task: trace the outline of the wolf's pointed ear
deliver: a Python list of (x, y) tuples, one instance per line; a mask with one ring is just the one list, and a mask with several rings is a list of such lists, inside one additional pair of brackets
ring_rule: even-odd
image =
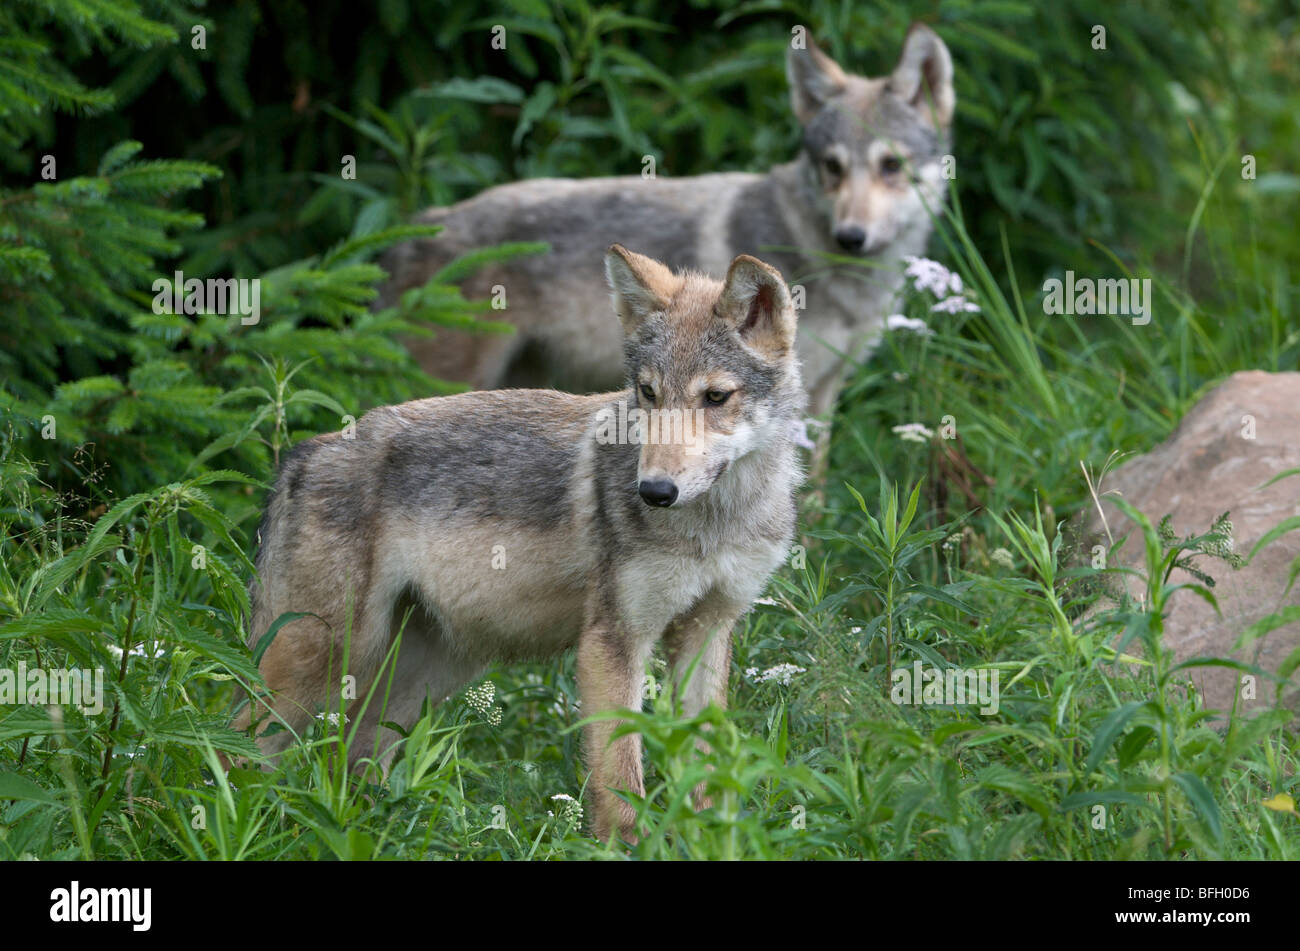
[(805, 36), (806, 48), (797, 48), (793, 46), (787, 51), (786, 70), (790, 87), (792, 107), (796, 117), (801, 124), (807, 125), (830, 99), (844, 89), (848, 78), (839, 66), (814, 43), (811, 37)]
[(774, 268), (748, 255), (741, 255), (734, 259), (728, 271), (722, 293), (715, 308), (718, 316), (736, 328), (746, 343), (771, 358), (781, 358), (790, 353), (795, 345), (796, 329), (796, 314), (788, 288), (780, 273)]
[(939, 36), (923, 24), (917, 23), (912, 26), (905, 40), (902, 55), (898, 64), (888, 80), (888, 88), (899, 97), (910, 103), (928, 117), (936, 129), (946, 128), (950, 124), (955, 106), (955, 95), (953, 87), (953, 65), (948, 49)]
[(618, 244), (613, 244), (605, 256), (606, 276), (611, 289), (615, 310), (626, 332), (632, 333), (651, 312), (665, 310), (681, 283), (666, 266), (651, 258), (632, 252)]

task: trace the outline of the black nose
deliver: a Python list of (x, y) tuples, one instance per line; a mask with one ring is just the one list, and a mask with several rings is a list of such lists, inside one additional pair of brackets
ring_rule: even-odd
[(639, 485), (639, 493), (647, 504), (664, 507), (671, 506), (678, 496), (678, 489), (672, 481), (665, 479), (657, 479), (655, 480), (642, 480)]
[(835, 234), (836, 240), (844, 249), (852, 251), (858, 250), (864, 245), (866, 238), (866, 233), (861, 227), (853, 226), (846, 226), (838, 229)]

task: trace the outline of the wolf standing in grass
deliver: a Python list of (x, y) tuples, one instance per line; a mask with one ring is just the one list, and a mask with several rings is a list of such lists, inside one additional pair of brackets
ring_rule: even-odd
[[(404, 290), (422, 285), (455, 257), (473, 249), (509, 241), (547, 241), (552, 251), (486, 267), (466, 282), (465, 293), (487, 298), (496, 284), (506, 288), (508, 307), (501, 315), (518, 329), (508, 336), (447, 331), (408, 344), (424, 370), (483, 389), (511, 385), (555, 385), (578, 392), (616, 387), (621, 341), (616, 328), (603, 321), (603, 276), (596, 265), (599, 251), (616, 240), (627, 241), (674, 268), (695, 268), (720, 276), (736, 254), (759, 254), (806, 288), (798, 348), (813, 415), (825, 416), (834, 406), (847, 360), (878, 334), (901, 285), (902, 257), (922, 254), (945, 193), (943, 167), (954, 104), (951, 58), (942, 40), (919, 24), (908, 33), (897, 68), (887, 77), (867, 78), (847, 74), (809, 39), (787, 53), (793, 111), (804, 129), (804, 149), (798, 159), (764, 174), (723, 173), (681, 178), (536, 179), (500, 186), (454, 206), (428, 210), (418, 220), (446, 228), (437, 237), (395, 247), (384, 262), (392, 277), (381, 302), (393, 304)], [(857, 257), (862, 265), (828, 261), (826, 254)]]
[[(381, 735), (382, 720), (410, 724), (426, 698), (437, 704), (496, 661), (546, 656), (576, 646), (584, 716), (621, 707), (639, 709), (646, 660), (662, 640), (688, 715), (725, 700), (732, 626), (751, 605), (786, 554), (795, 526), (794, 492), (801, 477), (790, 429), (805, 404), (796, 355), (796, 315), (788, 289), (777, 270), (749, 256), (734, 259), (723, 282), (697, 274), (675, 274), (660, 263), (614, 245), (604, 261), (625, 340), (626, 391), (586, 397), (536, 390), (502, 390), (420, 400), (367, 412), (351, 439), (338, 432), (304, 441), (285, 459), (262, 525), (251, 634), (254, 642), (285, 612), (310, 612), (282, 627), (261, 661), (276, 717), (299, 732), (347, 674), (355, 676), (360, 698), (379, 673), (409, 609), (390, 691), (386, 673), (369, 705), (357, 700), (347, 714), (358, 723), (351, 756), (390, 756), (396, 734)], [(643, 790), (640, 741), (634, 734), (610, 743), (615, 724), (607, 719), (586, 728), (596, 834), (634, 837), (634, 811), (610, 789)], [(652, 441), (615, 439), (632, 411), (692, 420), (688, 438)], [(268, 754), (282, 750), (291, 734), (285, 730), (260, 739)], [(246, 729), (254, 712), (250, 706), (236, 724)]]

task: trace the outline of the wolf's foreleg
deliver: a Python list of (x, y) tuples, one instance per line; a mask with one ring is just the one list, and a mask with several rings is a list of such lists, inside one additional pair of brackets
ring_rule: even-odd
[[(620, 624), (603, 618), (587, 622), (580, 638), (577, 657), (577, 672), (584, 716), (620, 709), (640, 710), (646, 651)], [(641, 738), (635, 733), (612, 739), (614, 731), (622, 721), (604, 719), (587, 725), (585, 735), (588, 764), (591, 774), (588, 786), (594, 806), (593, 831), (598, 838), (606, 840), (615, 833), (631, 844), (637, 841), (636, 810), (612, 791), (618, 789), (644, 795)]]
[[(685, 715), (692, 718), (711, 703), (726, 708), (731, 651), (731, 638), (734, 625), (747, 609), (746, 605), (715, 591), (707, 595), (691, 609), (675, 619), (664, 637), (674, 681)], [(705, 792), (705, 783), (701, 783), (693, 792), (696, 810), (708, 808), (713, 804)], [(701, 740), (698, 746), (702, 753), (708, 753), (709, 745)]]

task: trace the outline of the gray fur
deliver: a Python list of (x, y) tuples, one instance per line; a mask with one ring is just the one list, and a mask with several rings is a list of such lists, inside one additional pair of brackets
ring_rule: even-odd
[[(380, 729), (381, 719), (410, 724), (426, 700), (437, 704), (494, 662), (543, 657), (577, 646), (585, 712), (636, 703), (647, 654), (662, 639), (669, 645), (679, 675), (703, 651), (707, 673), (683, 688), (688, 709), (724, 701), (730, 630), (784, 557), (795, 529), (795, 488), (802, 477), (789, 427), (802, 413), (804, 397), (794, 350), (795, 314), (779, 274), (755, 260), (737, 259), (725, 284), (698, 274), (678, 275), (620, 248), (609, 257), (638, 283), (625, 288), (628, 390), (585, 396), (548, 391), (507, 389), (414, 401), (365, 413), (351, 434), (333, 433), (305, 441), (286, 456), (261, 528), (250, 644), (287, 611), (312, 615), (285, 624), (261, 661), (275, 716), (290, 729), (259, 739), (267, 753), (278, 753), (320, 707), (340, 708), (339, 682), (344, 672), (356, 678), (358, 700), (344, 705), (358, 730), (352, 757), (390, 757), (397, 737)], [(680, 447), (600, 442), (597, 414), (638, 400), (636, 381), (653, 380), (658, 407), (700, 408), (708, 420), (693, 456)], [(596, 771), (596, 831), (633, 834), (608, 785), (634, 789), (640, 782), (639, 760), (622, 739), (609, 746), (608, 722), (590, 730), (589, 747)], [(637, 493), (648, 466), (682, 481), (682, 501), (668, 508), (650, 508)], [(408, 614), (389, 698), (376, 697), (367, 708), (363, 701)], [(731, 393), (725, 404), (705, 409), (700, 393), (725, 384)], [(262, 713), (249, 708), (236, 723), (241, 729)], [(641, 293), (643, 280), (658, 290)]]
[[(764, 174), (720, 173), (687, 178), (535, 179), (496, 187), (458, 205), (426, 211), (418, 220), (445, 226), (439, 237), (393, 248), (384, 262), (393, 277), (381, 296), (381, 305), (394, 303), (405, 289), (421, 285), (456, 256), (480, 247), (508, 241), (549, 241), (552, 252), (486, 267), (463, 283), (467, 295), (487, 297), (497, 284), (506, 288), (508, 308), (492, 317), (511, 321), (519, 331), (511, 339), (440, 330), (433, 339), (408, 343), (426, 371), (487, 389), (519, 383), (554, 385), (576, 391), (605, 389), (619, 384), (621, 338), (606, 319), (599, 251), (621, 241), (676, 268), (693, 268), (719, 277), (736, 254), (758, 255), (778, 266), (788, 280), (804, 284), (806, 297), (799, 348), (813, 413), (823, 416), (832, 408), (846, 362), (877, 337), (901, 284), (901, 257), (923, 252), (943, 198), (937, 163), (946, 150), (951, 98), (951, 62), (939, 37), (920, 26), (909, 34), (898, 69), (887, 79), (869, 80), (845, 74), (815, 47), (789, 53), (795, 107), (805, 121), (805, 149), (796, 160)], [(878, 267), (828, 266), (825, 254), (845, 255), (834, 238), (837, 226), (852, 216), (873, 218), (862, 222), (873, 242), (863, 256)], [(868, 155), (876, 142), (897, 145), (908, 154), (911, 182), (904, 175), (868, 196), (866, 188), (880, 170), (868, 167)], [(834, 192), (822, 166), (827, 148), (844, 148), (863, 187), (852, 195)], [(936, 120), (929, 107), (935, 89), (950, 108)]]

